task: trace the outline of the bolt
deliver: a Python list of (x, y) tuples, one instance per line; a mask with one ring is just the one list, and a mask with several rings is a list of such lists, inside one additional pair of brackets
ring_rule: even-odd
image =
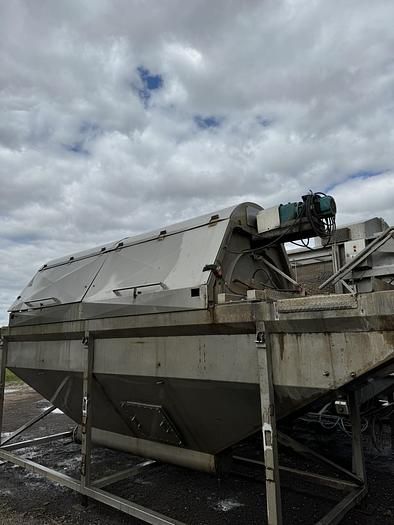
[(328, 377), (330, 374), (330, 372), (328, 371), (324, 371), (323, 374), (323, 376)]

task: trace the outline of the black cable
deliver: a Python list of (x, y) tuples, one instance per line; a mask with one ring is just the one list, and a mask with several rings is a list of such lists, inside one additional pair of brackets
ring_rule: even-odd
[[(303, 217), (307, 219), (316, 237), (320, 237), (323, 239), (327, 239), (325, 246), (329, 243), (336, 229), (335, 217), (324, 218), (320, 218), (316, 212), (315, 203), (319, 198), (328, 196), (324, 193), (320, 192), (313, 193), (311, 189), (309, 193), (305, 198), (303, 205), (299, 207), (296, 217), (291, 225), (278, 236), (268, 243), (258, 247), (245, 250), (239, 252), (230, 250), (226, 246), (226, 249), (229, 253), (242, 254), (254, 253), (269, 248), (278, 244), (280, 240), (284, 238), (289, 233), (294, 231), (298, 227), (299, 234), (301, 235), (300, 223)], [(301, 236), (301, 245), (311, 250), (314, 248), (309, 247), (310, 238), (305, 242)], [(293, 243), (297, 245), (294, 241), (289, 241)]]
[(320, 218), (316, 212), (316, 203), (323, 197), (328, 196), (324, 193), (320, 192), (314, 193), (310, 189), (310, 193), (306, 196), (305, 201), (305, 213), (315, 235), (327, 240), (326, 245), (329, 243), (331, 238), (335, 232), (336, 228), (335, 217)]
[(266, 285), (264, 286), (275, 288), (273, 289), (278, 289), (278, 287), (274, 282), (271, 275), (266, 268), (260, 267), (254, 271), (254, 272), (252, 276), (252, 280), (255, 278), (256, 274), (260, 271), (264, 272), (266, 276), (268, 279), (267, 280), (271, 282), (272, 286), (268, 285), (268, 283), (260, 282), (260, 283)]

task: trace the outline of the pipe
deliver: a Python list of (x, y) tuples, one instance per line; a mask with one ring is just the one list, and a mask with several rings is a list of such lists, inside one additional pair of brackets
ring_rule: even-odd
[[(215, 473), (217, 470), (217, 456), (197, 451), (165, 444), (153, 441), (133, 437), (107, 431), (96, 428), (92, 428), (92, 442), (96, 445), (131, 453), (138, 456), (156, 460), (208, 473)], [(74, 435), (75, 441), (81, 441), (81, 429), (79, 425)]]

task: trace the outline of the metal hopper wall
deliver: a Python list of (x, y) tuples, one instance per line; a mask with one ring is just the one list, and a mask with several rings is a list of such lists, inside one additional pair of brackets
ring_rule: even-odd
[[(386, 374), (394, 368), (392, 292), (381, 292), (357, 297), (331, 296), (281, 300), (272, 304), (263, 302), (217, 306), (214, 317), (208, 312), (188, 312), (85, 321), (83, 327), (70, 324), (9, 328), (8, 366), (18, 375), (79, 423), (82, 398), (82, 372), (83, 368), (81, 328), (95, 337), (93, 408), (93, 426), (105, 431), (215, 455), (259, 429), (261, 424), (259, 405), (258, 366), (255, 348), (255, 332), (262, 323), (272, 337), (273, 374), (280, 417), (300, 410), (318, 398), (366, 376), (372, 377), (383, 366)], [(162, 421), (171, 427), (167, 444), (160, 430)], [(271, 320), (273, 308), (277, 320)], [(141, 426), (132, 422), (134, 416)]]

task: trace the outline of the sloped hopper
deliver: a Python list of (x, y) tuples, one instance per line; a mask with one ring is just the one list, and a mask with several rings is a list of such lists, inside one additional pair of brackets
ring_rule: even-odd
[[(291, 274), (283, 246), (270, 244), (264, 250), (256, 229), (256, 214), (262, 208), (250, 203), (244, 204), (140, 236), (123, 240), (47, 263), (36, 275), (11, 307), (10, 326), (1, 332), (9, 340), (7, 366), (77, 423), (81, 422), (84, 339), (88, 333), (94, 340), (93, 389), (91, 402), (95, 440), (113, 447), (205, 470), (214, 470), (216, 456), (259, 429), (261, 424), (258, 364), (255, 341), (257, 331), (264, 329), (271, 333), (274, 365), (274, 380), (280, 417), (304, 409), (314, 400), (376, 373), (388, 373), (393, 367), (393, 292), (383, 292), (352, 296), (299, 297), (296, 288), (284, 277)], [(265, 257), (256, 257), (257, 248)], [(248, 289), (261, 291), (247, 295)]]

